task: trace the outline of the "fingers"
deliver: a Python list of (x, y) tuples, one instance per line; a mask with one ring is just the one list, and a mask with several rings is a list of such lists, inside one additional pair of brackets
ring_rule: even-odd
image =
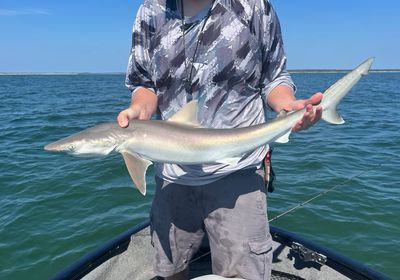
[(315, 112), (314, 121), (314, 123), (318, 122), (322, 117), (322, 107), (320, 106), (318, 106)]
[(303, 100), (297, 100), (291, 104), (291, 110), (298, 110), (306, 108), (303, 118), (299, 121), (293, 126), (292, 131), (299, 132), (297, 131), (308, 129), (320, 120), (322, 116), (322, 109), (319, 105), (314, 111), (313, 107), (321, 102), (324, 95), (320, 92), (313, 94), (310, 98)]
[(287, 111), (292, 111), (299, 110), (304, 108), (308, 105), (310, 104), (312, 105), (316, 105), (320, 103), (323, 97), (323, 94), (320, 92), (313, 94), (310, 98), (306, 99), (295, 100), (287, 104), (282, 108)]
[(126, 111), (128, 110), (125, 110), (120, 112), (117, 118), (117, 121), (120, 127), (122, 128), (126, 128), (129, 124), (129, 120), (128, 113)]
[(295, 133), (296, 132), (310, 128), (312, 126), (320, 120), (322, 116), (322, 107), (317, 107), (315, 111), (312, 106), (313, 105), (309, 104), (306, 106), (306, 110), (304, 114), (302, 119), (298, 122), (296, 123), (292, 129)]
[(137, 108), (133, 107), (129, 107), (129, 108), (124, 110), (120, 112), (117, 118), (117, 121), (120, 127), (125, 128), (129, 125), (129, 122), (130, 120), (139, 118), (141, 112), (142, 111)]
[(298, 110), (303, 109), (306, 105), (306, 100), (297, 100), (293, 105), (291, 110)]
[(301, 120), (299, 121), (293, 126), (292, 131), (295, 132), (299, 132), (301, 129), (302, 131), (303, 121)]
[(305, 104), (308, 105), (308, 104), (315, 105), (316, 105), (320, 103), (323, 97), (323, 94), (320, 92), (313, 94), (311, 97), (306, 100), (305, 99)]

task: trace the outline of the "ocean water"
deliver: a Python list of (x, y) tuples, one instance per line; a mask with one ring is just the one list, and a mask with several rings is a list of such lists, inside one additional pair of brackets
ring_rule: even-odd
[[(78, 158), (63, 154), (44, 152), (43, 145), (96, 124), (115, 120), (117, 113), (129, 103), (130, 95), (123, 85), (124, 75), (20, 75), (0, 77), (0, 279), (46, 279), (80, 257), (126, 229), (147, 218), (154, 190), (154, 179), (149, 175), (149, 193), (145, 198), (134, 188), (120, 156), (114, 155), (102, 158)], [(340, 126), (321, 123), (307, 131), (292, 135), (289, 144), (274, 145), (273, 164), (277, 174), (276, 191), (269, 195), (269, 218), (273, 217), (324, 190), (339, 184), (336, 189), (274, 222), (275, 225), (297, 233), (318, 243), (364, 263), (394, 278), (400, 278), (399, 258), (400, 238), (400, 73), (372, 73), (363, 79), (341, 103), (339, 109), (346, 123)], [(298, 96), (303, 98), (317, 91), (323, 91), (344, 73), (295, 73), (293, 77), (298, 87)]]

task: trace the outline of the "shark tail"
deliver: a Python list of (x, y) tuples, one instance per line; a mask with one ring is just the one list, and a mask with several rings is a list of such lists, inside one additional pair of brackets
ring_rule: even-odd
[[(324, 97), (321, 103), (324, 108), (325, 103), (327, 107), (323, 109), (322, 118), (325, 121), (332, 124), (342, 124), (345, 122), (341, 116), (337, 111), (336, 107), (341, 100), (350, 90), (358, 81), (362, 75), (367, 75), (372, 65), (374, 58), (369, 58), (361, 64), (351, 72), (333, 85), (325, 92)], [(332, 95), (335, 91), (335, 95), (338, 90), (338, 97), (334, 98), (330, 96), (329, 101), (325, 102), (324, 103), (325, 95)], [(327, 105), (326, 103), (331, 103)]]

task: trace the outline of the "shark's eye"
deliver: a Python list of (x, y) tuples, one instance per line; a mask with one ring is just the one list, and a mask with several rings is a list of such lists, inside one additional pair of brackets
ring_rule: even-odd
[(76, 149), (75, 148), (73, 145), (69, 145), (68, 148), (69, 151), (72, 152)]

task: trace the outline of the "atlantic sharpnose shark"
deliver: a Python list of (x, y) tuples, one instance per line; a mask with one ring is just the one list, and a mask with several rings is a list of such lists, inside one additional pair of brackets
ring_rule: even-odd
[[(228, 129), (220, 129), (204, 128), (199, 125), (197, 119), (197, 101), (194, 100), (184, 106), (174, 115), (166, 121), (154, 120), (131, 120), (128, 128), (122, 128), (116, 123), (106, 123), (98, 125), (45, 146), (44, 149), (48, 151), (62, 151), (77, 155), (93, 154), (98, 155), (106, 155), (114, 151), (120, 152), (124, 159), (131, 178), (141, 193), (146, 195), (146, 187), (145, 174), (147, 169), (153, 161), (157, 162), (183, 164), (197, 164), (215, 162), (230, 164), (236, 164), (242, 155), (263, 145), (273, 142), (287, 143), (293, 126), (303, 117), (305, 109), (293, 111), (263, 124), (247, 127)], [(325, 91), (321, 102), (318, 106), (322, 107), (322, 119), (333, 124), (341, 124), (345, 122), (336, 110), (337, 105), (342, 99), (359, 80), (361, 76), (367, 74), (373, 62), (372, 57), (339, 80)]]

